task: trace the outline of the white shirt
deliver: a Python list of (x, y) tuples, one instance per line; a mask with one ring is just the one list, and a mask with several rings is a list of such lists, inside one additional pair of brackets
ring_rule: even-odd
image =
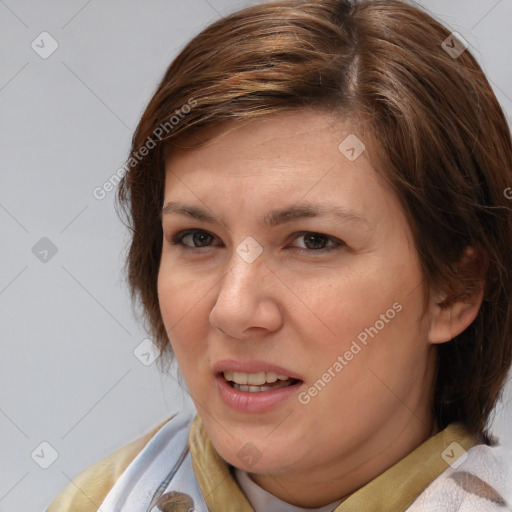
[(295, 506), (285, 502), (266, 491), (254, 482), (246, 472), (235, 467), (235, 477), (240, 487), (244, 493), (255, 512), (331, 512), (340, 504), (342, 500), (337, 501), (319, 508), (303, 508)]

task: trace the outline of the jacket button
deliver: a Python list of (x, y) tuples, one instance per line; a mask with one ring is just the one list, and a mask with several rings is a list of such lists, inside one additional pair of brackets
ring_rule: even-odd
[(187, 494), (173, 491), (162, 495), (159, 499), (156, 504), (158, 508), (161, 512), (195, 512), (193, 499)]

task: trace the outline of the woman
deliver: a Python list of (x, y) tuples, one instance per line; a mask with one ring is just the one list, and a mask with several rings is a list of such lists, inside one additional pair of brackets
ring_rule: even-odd
[(506, 191), (512, 184), (512, 144), (506, 119), (485, 77), (463, 42), (421, 10), (397, 0), (281, 0), (242, 10), (211, 25), (191, 41), (170, 66), (138, 125), (119, 195), (133, 233), (127, 266), (133, 298), (142, 305), (149, 328), (164, 357), (175, 356), (198, 414), (194, 419), (180, 414), (83, 473), (55, 500), (48, 510), (211, 511), (442, 511), (504, 510), (512, 504), (512, 457), (488, 432), (488, 419), (504, 386), (512, 355), (512, 215)]

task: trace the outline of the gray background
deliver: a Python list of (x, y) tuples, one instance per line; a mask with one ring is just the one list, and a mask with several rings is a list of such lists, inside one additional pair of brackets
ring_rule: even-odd
[[(154, 364), (145, 366), (132, 352), (147, 337), (134, 317), (122, 277), (121, 257), (128, 237), (113, 209), (113, 191), (103, 200), (94, 199), (92, 191), (115, 173), (127, 156), (131, 135), (148, 99), (169, 62), (194, 34), (221, 15), (256, 2), (224, 0), (151, 1), (91, 0), (51, 0), (44, 2), (25, 0), (0, 0), (0, 142), (1, 146), (0, 197), (0, 320), (3, 351), (0, 364), (0, 511), (19, 512), (40, 511), (81, 470), (155, 426), (172, 413), (190, 405), (172, 376), (162, 377)], [(465, 37), (487, 73), (509, 118), (512, 112), (512, 73), (510, 63), (512, 44), (512, 0), (426, 0), (420, 3)], [(497, 414), (494, 431), (512, 446), (512, 392), (509, 386)], [(45, 30), (58, 42), (58, 49), (45, 60), (30, 45)], [(53, 451), (41, 442), (50, 443), (59, 456), (47, 470), (39, 466), (51, 463)]]

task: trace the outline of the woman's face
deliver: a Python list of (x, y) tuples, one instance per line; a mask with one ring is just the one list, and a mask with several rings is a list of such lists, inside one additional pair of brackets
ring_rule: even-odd
[(394, 194), (373, 169), (362, 145), (351, 133), (350, 127), (323, 115), (305, 110), (250, 122), (201, 150), (175, 152), (167, 161), (163, 222), (164, 237), (158, 289), (163, 319), (183, 377), (213, 445), (224, 459), (233, 465), (256, 474), (283, 475), (310, 469), (332, 471), (342, 460), (346, 469), (381, 463), (390, 452), (400, 459), (429, 434), (433, 426), (430, 412), (434, 355), (429, 338), (429, 316), (423, 316), (423, 287), (420, 263), (406, 219)]

